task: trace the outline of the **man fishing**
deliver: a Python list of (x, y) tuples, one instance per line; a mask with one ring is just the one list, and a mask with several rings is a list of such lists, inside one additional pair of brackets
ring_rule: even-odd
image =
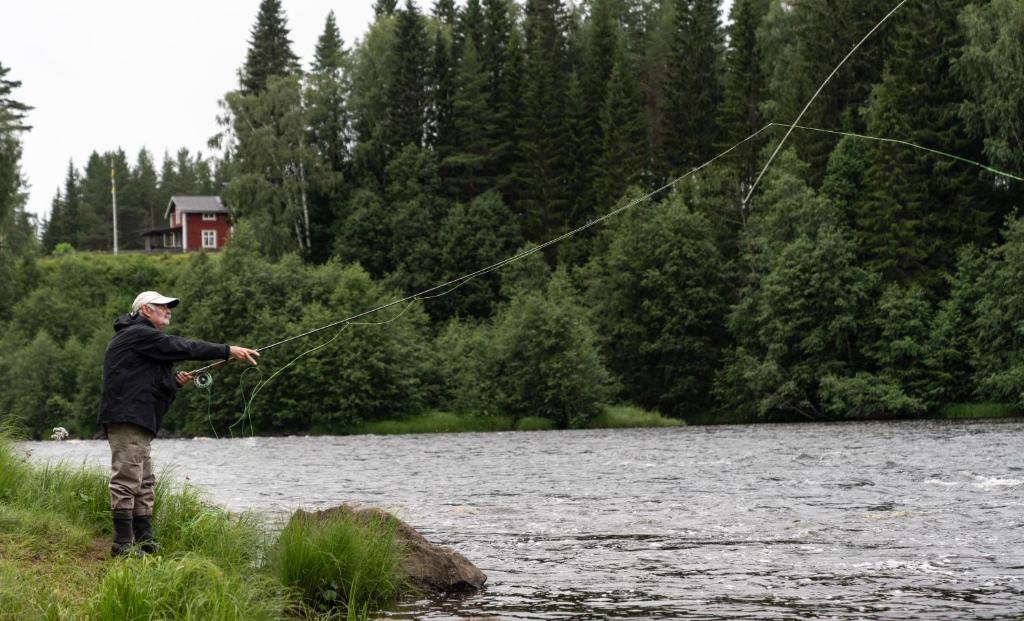
[(109, 485), (114, 528), (112, 556), (155, 552), (158, 548), (152, 529), (155, 478), (151, 458), (151, 442), (158, 432), (164, 415), (175, 398), (177, 390), (192, 379), (191, 373), (173, 371), (172, 362), (188, 360), (244, 360), (254, 365), (259, 354), (256, 350), (195, 340), (164, 334), (163, 330), (169, 325), (173, 309), (181, 300), (145, 290), (135, 298), (130, 313), (118, 317), (114, 324), (115, 333), (107, 347), (104, 360), (104, 381), (98, 421), (105, 429), (111, 452), (111, 479)]

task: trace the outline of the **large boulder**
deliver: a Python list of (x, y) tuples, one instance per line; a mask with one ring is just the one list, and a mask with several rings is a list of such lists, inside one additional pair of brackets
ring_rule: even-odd
[(354, 505), (342, 505), (311, 513), (299, 510), (292, 519), (327, 519), (340, 516), (350, 517), (362, 524), (385, 524), (394, 528), (396, 545), (401, 549), (400, 567), (412, 586), (423, 591), (438, 592), (469, 592), (481, 588), (488, 578), (484, 573), (457, 551), (431, 543), (411, 526), (393, 515), (379, 508)]

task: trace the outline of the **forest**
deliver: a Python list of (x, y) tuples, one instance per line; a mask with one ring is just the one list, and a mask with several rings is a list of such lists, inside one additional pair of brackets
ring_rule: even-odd
[[(363, 424), (437, 410), (481, 417), (543, 418), (560, 428), (584, 426), (608, 404), (629, 405), (690, 422), (832, 420), (931, 416), (952, 404), (990, 403), (1015, 413), (1024, 407), (1024, 223), (1016, 215), (1024, 194), (1024, 5), (1018, 0), (908, 0), (885, 21), (896, 0), (734, 0), (724, 16), (721, 0), (436, 0), (430, 6), (377, 0), (373, 24), (352, 46), (341, 40), (334, 13), (327, 15), (312, 60), (296, 57), (285, 8), (280, 0), (261, 0), (244, 64), (216, 108), (219, 129), (206, 154), (183, 149), (158, 165), (152, 153), (94, 152), (81, 169), (72, 161), (39, 235), (30, 226), (19, 160), (32, 109), (0, 63), (0, 414), (40, 434), (59, 424), (84, 437), (95, 432), (104, 351), (114, 318), (145, 288), (182, 298), (169, 330), (191, 338), (260, 347), (394, 301), (407, 301), (267, 351), (259, 368), (217, 370), (212, 390), (183, 389), (166, 424), (178, 433), (340, 433)], [(141, 230), (161, 226), (170, 195), (220, 194), (235, 222), (231, 242), (222, 253), (143, 254)], [(122, 251), (112, 255), (111, 168), (116, 174)], [(460, 278), (513, 257), (520, 258), (472, 280)], [(881, 21), (877, 28), (814, 96), (842, 59)]]

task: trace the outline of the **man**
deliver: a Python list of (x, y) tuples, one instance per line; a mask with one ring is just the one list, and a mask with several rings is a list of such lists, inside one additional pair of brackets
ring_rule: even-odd
[(188, 360), (244, 360), (255, 365), (259, 352), (247, 348), (191, 340), (163, 333), (179, 300), (164, 296), (154, 291), (145, 291), (136, 296), (130, 313), (120, 316), (114, 323), (115, 333), (106, 350), (104, 362), (104, 382), (98, 422), (105, 428), (111, 451), (112, 470), (110, 489), (114, 528), (112, 555), (117, 556), (140, 552), (152, 554), (158, 547), (152, 533), (152, 521), (155, 481), (151, 458), (151, 441), (159, 431), (162, 419), (176, 395), (177, 390), (192, 379), (191, 374), (184, 372), (173, 373), (172, 362)]

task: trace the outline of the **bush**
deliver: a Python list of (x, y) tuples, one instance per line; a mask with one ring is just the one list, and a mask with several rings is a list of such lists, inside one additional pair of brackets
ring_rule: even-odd
[(663, 417), (659, 412), (648, 411), (632, 406), (604, 406), (601, 413), (589, 423), (588, 427), (598, 429), (628, 428), (673, 427), (685, 425), (685, 422), (675, 419)]

